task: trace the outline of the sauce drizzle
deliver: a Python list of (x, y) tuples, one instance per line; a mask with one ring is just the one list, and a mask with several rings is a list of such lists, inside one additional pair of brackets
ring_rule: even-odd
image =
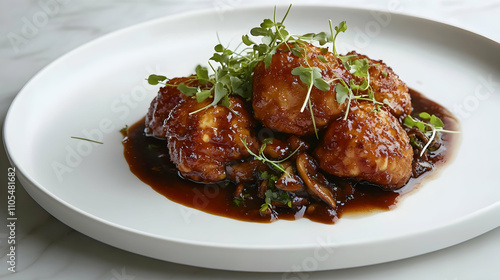
[[(323, 202), (314, 203), (307, 206), (287, 207), (279, 207), (274, 215), (261, 215), (259, 210), (264, 200), (256, 196), (257, 188), (247, 187), (245, 192), (250, 194), (243, 204), (235, 205), (233, 196), (236, 185), (231, 182), (223, 182), (212, 184), (204, 184), (192, 182), (184, 179), (180, 176), (174, 164), (170, 160), (166, 141), (146, 136), (144, 132), (145, 127), (143, 119), (129, 127), (127, 134), (122, 142), (124, 146), (124, 154), (132, 173), (157, 192), (174, 202), (212, 214), (245, 221), (258, 222), (270, 222), (276, 219), (293, 220), (305, 217), (315, 222), (328, 223), (334, 223), (344, 214), (357, 214), (388, 210), (395, 207), (399, 198), (414, 189), (421, 184), (423, 179), (436, 172), (442, 165), (450, 160), (458, 139), (456, 134), (442, 134), (442, 145), (437, 150), (430, 153), (427, 162), (431, 163), (434, 168), (427, 170), (416, 170), (407, 184), (398, 190), (387, 191), (365, 182), (357, 182), (332, 176), (327, 176), (328, 180), (335, 183), (337, 206), (335, 210), (330, 208)], [(458, 122), (449, 111), (440, 105), (426, 98), (422, 94), (410, 89), (414, 115), (420, 112), (427, 112), (435, 115), (443, 121), (447, 130), (458, 130)]]

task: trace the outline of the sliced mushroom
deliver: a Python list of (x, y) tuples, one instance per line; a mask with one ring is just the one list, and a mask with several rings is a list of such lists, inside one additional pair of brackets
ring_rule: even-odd
[(242, 196), (243, 195), (243, 191), (245, 186), (242, 184), (238, 184), (235, 190), (233, 197), (238, 198)]
[(291, 153), (287, 143), (277, 139), (272, 139), (272, 142), (265, 145), (264, 153), (268, 158), (277, 159), (281, 159), (286, 157)]
[(306, 188), (304, 188), (304, 183), (300, 177), (295, 174), (294, 173), (293, 168), (292, 166), (288, 166), (285, 170), (286, 172), (279, 178), (275, 184), (276, 188), (277, 188), (284, 191), (291, 192), (295, 192), (302, 191)]
[[(413, 138), (418, 140), (425, 144), (430, 140), (421, 130), (415, 127), (407, 129), (407, 134), (410, 138), (413, 137)], [(428, 148), (428, 149), (432, 150), (436, 150), (440, 148), (442, 144), (438, 137), (436, 137)], [(423, 160), (423, 161), (427, 162), (428, 161), (427, 154), (423, 153), (421, 156)], [(415, 154), (421, 154), (422, 147), (413, 147), (417, 149), (417, 153)]]
[(304, 182), (307, 188), (308, 192), (315, 196), (319, 198), (326, 203), (332, 208), (336, 208), (336, 203), (332, 191), (326, 186), (329, 184), (326, 178), (322, 174), (317, 172), (317, 166), (313, 158), (304, 153), (297, 156), (297, 169), (298, 173)]
[(260, 184), (258, 190), (258, 194), (257, 192), (258, 197), (263, 198), (265, 198), (265, 194), (268, 188), (268, 180), (263, 180)]

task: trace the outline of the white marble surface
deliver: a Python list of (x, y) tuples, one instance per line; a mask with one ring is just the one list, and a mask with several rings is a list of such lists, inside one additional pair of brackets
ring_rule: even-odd
[[(16, 273), (8, 271), (8, 230), (6, 226), (0, 227), (0, 279), (107, 279), (111, 280), (156, 279), (383, 279), (499, 279), (498, 266), (500, 258), (500, 227), (464, 243), (432, 253), (394, 262), (358, 268), (299, 274), (291, 278), (279, 273), (241, 273), (198, 268), (164, 262), (126, 252), (99, 242), (77, 232), (55, 219), (42, 209), (22, 188), (18, 186), (16, 203), (18, 220), (16, 230)], [(20, 0), (14, 1), (0, 0), (0, 119), (2, 123), (10, 103), (16, 94), (35, 73), (58, 57), (76, 47), (109, 32), (151, 19), (197, 9), (215, 9), (221, 12), (248, 4), (242, 0), (190, 1), (143, 1), (119, 0), (107, 1), (43, 0)], [(348, 6), (384, 10), (397, 1), (400, 7), (399, 12), (437, 20), (462, 27), (500, 42), (500, 1), (496, 0), (443, 0), (435, 1), (399, 0), (381, 1), (358, 0), (346, 2), (329, 1), (333, 5)], [(9, 164), (2, 146), (0, 150), (0, 176), (3, 188), (0, 192), (0, 220), (7, 221), (7, 171)], [(291, 1), (276, 1), (276, 3), (287, 3)], [(323, 1), (306, 1), (310, 3)]]

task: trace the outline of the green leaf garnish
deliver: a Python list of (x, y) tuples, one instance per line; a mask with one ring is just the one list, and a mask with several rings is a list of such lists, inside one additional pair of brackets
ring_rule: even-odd
[[(291, 34), (283, 24), (291, 9), (291, 4), (280, 22), (276, 18), (276, 6), (274, 10), (273, 19), (264, 19), (259, 26), (250, 29), (250, 35), (246, 34), (242, 36), (240, 45), (245, 47), (242, 51), (230, 50), (220, 42), (214, 46), (214, 52), (208, 62), (214, 74), (209, 74), (208, 69), (200, 65), (196, 66), (196, 79), (201, 86), (209, 83), (213, 85), (210, 89), (202, 90), (198, 87), (190, 87), (185, 84), (168, 86), (177, 86), (182, 93), (190, 97), (195, 97), (198, 102), (202, 102), (208, 98), (213, 97), (212, 103), (191, 113), (196, 113), (216, 104), (228, 105), (228, 96), (233, 93), (249, 100), (252, 95), (252, 81), (253, 71), (256, 65), (263, 61), (266, 68), (271, 64), (272, 57), (283, 44), (289, 43), (294, 46), (289, 50), (299, 57), (304, 57), (308, 64), (308, 58), (303, 46), (308, 42), (323, 45), (329, 42), (333, 43), (334, 54), (337, 55), (335, 48), (335, 40), (340, 32), (344, 32), (347, 28), (345, 20), (333, 29), (337, 32), (334, 34), (331, 21), (329, 21), (330, 29), (330, 34), (323, 32), (300, 35)], [(304, 101), (301, 112), (309, 105), (314, 128), (316, 135), (317, 131), (310, 97), (310, 93), (313, 86), (323, 91), (330, 90), (330, 82), (323, 80), (320, 68), (307, 66), (294, 71), (308, 87), (307, 97)], [(167, 77), (153, 74), (148, 77), (148, 82), (153, 85), (161, 84), (169, 85), (164, 83)], [(325, 63), (327, 62), (324, 56), (320, 55), (319, 60)], [(322, 53), (327, 54), (327, 49), (322, 47)], [(219, 65), (215, 68), (210, 62), (214, 62)], [(260, 37), (260, 42), (251, 37)]]
[(180, 83), (177, 87), (178, 90), (185, 95), (189, 97), (193, 96), (199, 91), (198, 87), (194, 87), (188, 86), (183, 83)]
[(271, 202), (274, 201), (279, 202), (291, 208), (292, 206), (290, 197), (288, 193), (283, 191), (274, 191), (270, 189), (268, 189), (265, 193), (265, 203), (261, 205), (260, 212), (265, 212), (268, 208), (272, 208), (272, 206)]
[(197, 77), (200, 83), (200, 84), (204, 85), (205, 84), (210, 80), (207, 68), (200, 65), (198, 65), (195, 70), (196, 72)]
[(330, 84), (323, 80), (321, 73), (321, 69), (317, 67), (308, 67), (300, 66), (295, 68), (290, 72), (294, 75), (298, 75), (301, 81), (308, 86), (306, 97), (302, 107), (301, 106), (300, 112), (303, 112), (306, 106), (309, 105), (309, 108), (313, 125), (313, 128), (315, 132), (316, 138), (319, 138), (315, 122), (312, 106), (312, 102), (310, 98), (311, 91), (313, 86), (314, 86), (323, 91), (326, 91), (330, 89)]
[(349, 94), (349, 89), (344, 85), (341, 83), (337, 83), (335, 87), (336, 93), (336, 99), (339, 104), (344, 104), (349, 97), (350, 93)]
[(166, 80), (167, 78), (166, 76), (151, 74), (148, 78), (147, 80), (149, 84), (153, 85), (157, 85), (157, 84)]
[(419, 112), (419, 117), (423, 119), (428, 120), (432, 117), (431, 116), (429, 113), (425, 112), (421, 112), (420, 114)]
[(432, 125), (436, 128), (439, 129), (444, 127), (444, 124), (441, 119), (437, 117), (434, 115), (432, 115), (429, 121), (431, 125)]
[(354, 75), (360, 77), (367, 77), (369, 76), (369, 72), (368, 72), (370, 65), (368, 59), (364, 58), (365, 59), (354, 60), (353, 64), (350, 65), (350, 72)]
[(120, 129), (120, 133), (124, 136), (127, 136), (128, 135), (129, 127), (130, 126), (126, 125), (124, 127)]
[(239, 196), (234, 198), (233, 201), (234, 204), (238, 207), (239, 207), (243, 204), (245, 203), (245, 199), (250, 196), (250, 194), (246, 194), (240, 193), (240, 195)]
[(196, 99), (198, 103), (202, 102), (211, 96), (211, 90), (201, 90), (196, 93)]
[(426, 144), (422, 149), (420, 155), (421, 157), (434, 140), (438, 132), (445, 133), (461, 133), (457, 131), (444, 130), (444, 124), (440, 118), (434, 115), (428, 114), (430, 113), (424, 112), (419, 113), (419, 117), (425, 120), (429, 120), (429, 123), (416, 119), (409, 115), (404, 118), (403, 123), (404, 125), (411, 128), (415, 127), (428, 136), (430, 137)]
[(257, 160), (261, 161), (263, 164), (267, 164), (269, 165), (274, 169), (282, 173), (285, 173), (288, 177), (292, 176), (285, 170), (281, 164), (283, 162), (287, 160), (293, 156), (302, 146), (302, 143), (288, 156), (286, 158), (279, 160), (273, 160), (269, 159), (265, 156), (264, 151), (266, 147), (268, 144), (272, 144), (272, 138), (268, 138), (264, 139), (263, 143), (259, 150), (259, 154), (258, 155), (251, 151), (247, 144), (246, 139), (247, 138), (242, 138), (244, 139), (240, 139), (246, 149), (249, 153), (251, 155)]
[(340, 24), (334, 28), (336, 32), (334, 36), (333, 33), (332, 24), (331, 19), (329, 22), (331, 34), (332, 37), (331, 40), (333, 46), (332, 49), (335, 56), (339, 56), (338, 55), (336, 48), (335, 43), (337, 37), (340, 32), (345, 32), (347, 29), (347, 25), (345, 21), (340, 22)]

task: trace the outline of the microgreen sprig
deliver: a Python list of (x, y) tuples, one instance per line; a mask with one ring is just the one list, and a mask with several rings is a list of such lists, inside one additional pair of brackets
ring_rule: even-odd
[(345, 32), (347, 29), (347, 25), (345, 21), (340, 22), (340, 24), (334, 28), (336, 32), (335, 35), (333, 35), (332, 22), (333, 21), (329, 20), (330, 31), (332, 35), (331, 41), (333, 46), (332, 49), (333, 52), (335, 56), (339, 56), (338, 55), (336, 48), (335, 43), (337, 37), (340, 32)]
[[(358, 55), (349, 55), (340, 57), (346, 69), (354, 76), (363, 78), (362, 84), (356, 84), (354, 80), (350, 80), (348, 85), (343, 79), (339, 78), (340, 82), (336, 86), (336, 99), (339, 104), (342, 104), (348, 100), (347, 108), (343, 119), (346, 120), (348, 116), (352, 99), (367, 101), (369, 101), (377, 105), (377, 109), (384, 105), (391, 107), (389, 102), (386, 98), (381, 102), (376, 100), (375, 96), (370, 84), (370, 77), (369, 68), (376, 65), (370, 63), (370, 62), (367, 58), (352, 60), (352, 58)], [(354, 95), (354, 91), (359, 92), (367, 91), (367, 94)]]
[(286, 158), (279, 160), (272, 160), (266, 157), (267, 156), (263, 153), (268, 144), (272, 144), (273, 142), (272, 138), (267, 138), (263, 140), (263, 143), (259, 150), (259, 154), (254, 154), (248, 146), (246, 141), (246, 137), (240, 140), (249, 153), (251, 155), (257, 160), (261, 161), (264, 164), (268, 164), (272, 166), (273, 168), (282, 173), (286, 174), (286, 176), (291, 177), (291, 175), (285, 170), (281, 164), (283, 162), (284, 162), (289, 159), (302, 147), (302, 143), (288, 156)]
[(458, 131), (444, 130), (444, 124), (440, 118), (434, 115), (430, 115), (430, 114), (426, 112), (422, 112), (418, 115), (421, 119), (429, 121), (426, 122), (416, 119), (409, 115), (404, 119), (403, 124), (408, 127), (411, 128), (415, 127), (419, 129), (423, 133), (429, 136), (429, 138), (426, 144), (422, 149), (420, 155), (421, 157), (434, 140), (438, 132), (447, 133), (461, 133)]
[[(324, 80), (320, 68), (311, 66), (308, 61), (308, 56), (306, 50), (300, 46), (307, 42), (317, 42), (322, 46), (331, 41), (333, 48), (335, 57), (338, 55), (335, 48), (335, 40), (340, 32), (344, 32), (348, 28), (344, 20), (339, 25), (335, 27), (336, 32), (334, 36), (333, 31), (331, 19), (329, 21), (331, 34), (329, 37), (325, 32), (315, 33), (308, 33), (301, 36), (297, 35), (289, 36), (289, 40), (293, 39), (297, 43), (293, 49), (291, 50), (296, 56), (305, 58), (306, 66), (299, 66), (293, 69), (292, 70), (291, 74), (298, 75), (300, 79), (307, 87), (306, 97), (300, 111), (303, 112), (308, 105), (315, 133), (317, 139), (318, 137), (318, 132), (316, 126), (315, 119), (312, 106), (312, 102), (310, 97), (313, 86), (322, 91), (326, 91), (330, 90), (330, 83), (334, 80), (330, 81)], [(317, 57), (323, 62), (327, 62), (322, 54)], [(322, 48), (322, 52), (326, 54), (327, 50), (326, 48)]]
[[(237, 49), (231, 50), (220, 43), (214, 47), (214, 53), (208, 63), (214, 74), (209, 75), (208, 68), (198, 65), (196, 68), (196, 77), (192, 80), (198, 80), (199, 84), (204, 85), (210, 82), (213, 86), (209, 89), (202, 90), (201, 87), (192, 87), (188, 86), (184, 83), (177, 85), (166, 84), (167, 76), (153, 74), (149, 76), (147, 80), (149, 84), (153, 85), (162, 84), (168, 86), (176, 86), (185, 96), (196, 98), (199, 103), (208, 98), (213, 98), (213, 100), (209, 105), (190, 113), (193, 114), (203, 110), (211, 106), (219, 104), (229, 106), (228, 97), (232, 93), (240, 96), (247, 100), (251, 98), (252, 92), (252, 81), (253, 70), (259, 62), (264, 61), (266, 66), (270, 64), (272, 56), (280, 45), (289, 40), (290, 36), (283, 24), (291, 8), (291, 4), (281, 22), (276, 21), (276, 6), (274, 12), (274, 20), (266, 19), (257, 27), (251, 29), (250, 34), (256, 37), (261, 37), (261, 43), (257, 43), (252, 40), (249, 35), (242, 35), (242, 41), (238, 47), (242, 45), (246, 47), (239, 53)], [(213, 63), (219, 64), (215, 67)]]
[[(298, 75), (303, 83), (307, 85), (307, 94), (300, 111), (303, 112), (307, 106), (310, 111), (316, 138), (318, 135), (310, 96), (313, 86), (325, 92), (330, 89), (330, 84), (322, 78), (321, 68), (309, 66), (307, 53), (304, 47), (306, 43), (318, 43), (322, 46), (330, 42), (333, 46), (334, 54), (338, 55), (335, 46), (335, 41), (340, 32), (345, 32), (347, 28), (345, 21), (333, 28), (331, 20), (329, 21), (330, 29), (330, 35), (324, 32), (295, 35), (290, 33), (283, 24), (291, 9), (291, 4), (280, 22), (276, 19), (277, 7), (274, 8), (273, 19), (264, 19), (260, 25), (251, 29), (249, 34), (243, 35), (241, 42), (238, 46), (245, 46), (241, 52), (224, 47), (220, 42), (214, 48), (215, 53), (209, 60), (209, 65), (214, 74), (209, 75), (206, 67), (198, 65), (196, 69), (196, 76), (193, 80), (198, 80), (199, 84), (211, 83), (213, 86), (206, 90), (200, 87), (186, 86), (187, 82), (176, 85), (171, 85), (164, 82), (167, 78), (166, 76), (153, 74), (148, 77), (148, 82), (152, 85), (162, 84), (168, 86), (175, 86), (186, 96), (195, 98), (199, 103), (209, 98), (214, 98), (210, 104), (191, 113), (194, 114), (211, 106), (219, 104), (229, 106), (228, 98), (229, 94), (236, 94), (248, 100), (252, 95), (252, 81), (253, 70), (258, 63), (263, 61), (266, 68), (270, 65), (273, 56), (281, 45), (285, 44), (294, 55), (305, 58), (306, 65), (298, 67), (292, 70), (292, 75)], [(322, 54), (317, 57), (322, 61), (327, 62)], [(256, 42), (251, 36), (260, 38), (260, 42)], [(327, 53), (327, 48), (322, 48), (323, 55)], [(210, 62), (219, 63), (216, 68)]]
[(301, 81), (308, 86), (308, 88), (305, 100), (301, 108), (300, 112), (304, 112), (303, 111), (308, 104), (311, 115), (312, 122), (313, 124), (313, 128), (315, 132), (316, 138), (319, 138), (316, 126), (315, 119), (312, 106), (312, 102), (310, 96), (313, 86), (314, 86), (323, 91), (326, 91), (330, 89), (330, 84), (323, 80), (321, 73), (321, 69), (317, 67), (308, 67), (300, 66), (295, 68), (290, 72), (294, 75), (298, 75)]

